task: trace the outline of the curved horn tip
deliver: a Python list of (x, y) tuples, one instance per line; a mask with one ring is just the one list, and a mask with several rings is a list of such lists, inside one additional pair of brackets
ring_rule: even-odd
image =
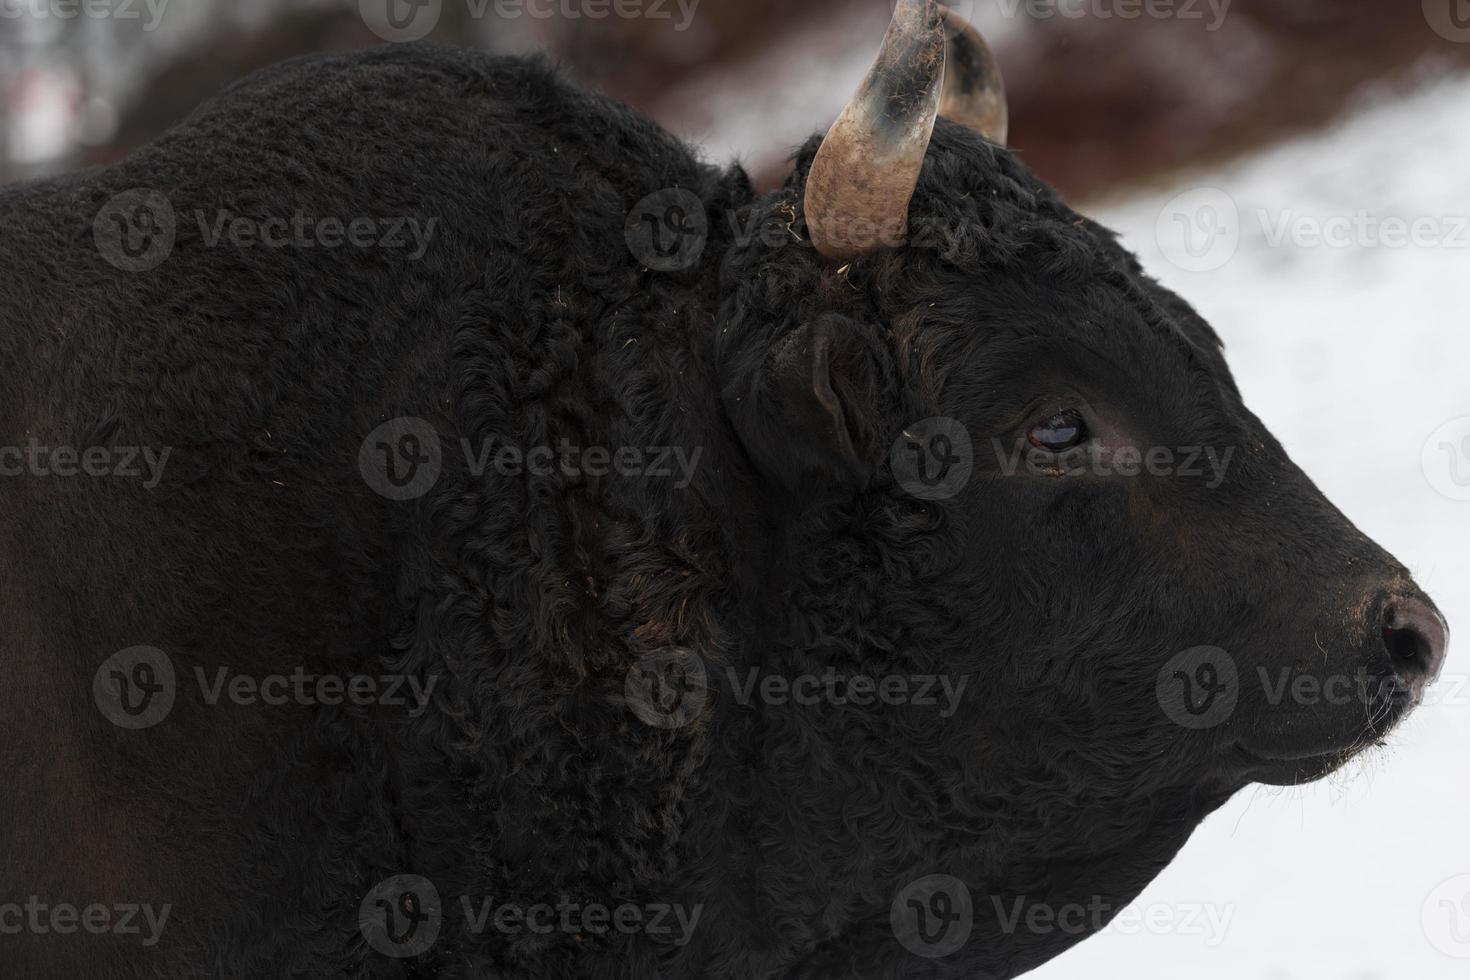
[(946, 73), (940, 115), (973, 129), (992, 142), (1005, 146), (1009, 127), (1008, 108), (1004, 82), (997, 59), (979, 31), (961, 15), (948, 7), (940, 7), (946, 30)]

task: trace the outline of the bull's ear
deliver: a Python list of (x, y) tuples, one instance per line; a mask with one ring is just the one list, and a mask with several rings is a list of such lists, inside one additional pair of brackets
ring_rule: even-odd
[(834, 313), (796, 328), (770, 348), (745, 377), (727, 378), (723, 396), (740, 438), (760, 471), (774, 482), (792, 488), (814, 478), (865, 486), (871, 474), (870, 450), (874, 435), (875, 376), (872, 355), (855, 324)]

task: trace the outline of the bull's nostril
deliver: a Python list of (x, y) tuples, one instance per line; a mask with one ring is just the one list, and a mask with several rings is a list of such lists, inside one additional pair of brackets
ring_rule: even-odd
[(1394, 598), (1388, 606), (1381, 632), (1384, 645), (1392, 660), (1395, 671), (1406, 679), (1424, 684), (1433, 681), (1441, 672), (1447, 652), (1448, 631), (1443, 619), (1435, 608), (1424, 600), (1411, 597)]
[(1414, 666), (1426, 660), (1428, 656), (1428, 643), (1413, 630), (1386, 628), (1383, 632), (1384, 642), (1395, 661)]

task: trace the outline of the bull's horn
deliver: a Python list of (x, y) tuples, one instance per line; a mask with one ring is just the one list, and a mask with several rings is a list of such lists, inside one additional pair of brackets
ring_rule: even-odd
[(995, 57), (979, 32), (961, 16), (948, 8), (943, 8), (942, 14), (952, 35), (947, 47), (945, 80), (939, 112), (941, 116), (974, 129), (990, 141), (1002, 145), (1006, 143), (1008, 128), (1008, 110), (1003, 79)]
[[(974, 128), (995, 142), (1004, 142), (1007, 116), (1003, 85), (994, 59), (982, 38), (964, 19), (933, 0), (898, 0), (893, 19), (874, 66), (825, 138), (809, 171), (805, 195), (805, 210), (811, 239), (822, 256), (844, 261), (906, 240), (908, 210), (938, 114)], [(946, 79), (946, 60), (952, 74)]]
[(938, 6), (933, 0), (899, 0), (879, 55), (858, 90), (826, 136), (809, 171), (805, 194), (805, 211), (811, 240), (822, 255), (835, 260), (845, 260), (903, 240), (907, 233), (908, 210), (938, 112), (943, 79), (945, 39)]

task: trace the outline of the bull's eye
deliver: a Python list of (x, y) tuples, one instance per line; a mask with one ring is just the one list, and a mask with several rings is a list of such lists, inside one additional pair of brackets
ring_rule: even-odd
[(1035, 446), (1046, 451), (1059, 454), (1081, 445), (1086, 442), (1089, 436), (1086, 425), (1080, 413), (1074, 410), (1068, 410), (1057, 414), (1031, 430), (1028, 437), (1030, 442)]

